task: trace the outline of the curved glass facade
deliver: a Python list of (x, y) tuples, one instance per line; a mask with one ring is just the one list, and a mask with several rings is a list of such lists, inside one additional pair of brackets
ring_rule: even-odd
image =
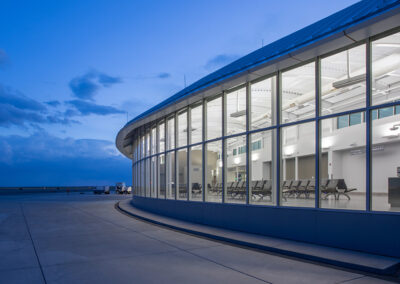
[(373, 38), (264, 77), (202, 99), (187, 107), (135, 130), (133, 148), (133, 182), (135, 195), (151, 198), (174, 199), (185, 201), (247, 204), (253, 206), (259, 205), (375, 211), (400, 211), (391, 200), (391, 184), (400, 173), (400, 32)]

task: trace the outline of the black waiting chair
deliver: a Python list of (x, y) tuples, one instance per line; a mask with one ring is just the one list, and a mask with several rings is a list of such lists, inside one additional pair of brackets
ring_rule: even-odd
[(315, 194), (315, 179), (310, 179), (306, 189), (306, 198), (309, 198), (310, 194)]
[(327, 199), (330, 195), (333, 195), (336, 200), (337, 198), (337, 192), (338, 194), (337, 188), (339, 180), (337, 179), (330, 179), (326, 185), (327, 186), (323, 186), (322, 183), (323, 180), (321, 180), (321, 187), (320, 192), (326, 195), (324, 197), (323, 199)]
[(291, 183), (292, 185), (292, 180), (285, 180), (284, 182), (283, 180), (282, 189), (282, 195), (285, 200), (286, 200), (286, 197), (289, 197), (290, 193)]
[(347, 194), (350, 192), (357, 190), (357, 188), (348, 188), (343, 178), (338, 180), (337, 189), (337, 194), (336, 199), (338, 200), (341, 194), (347, 197), (349, 201), (351, 199), (349, 195)]
[(289, 194), (289, 196), (296, 195), (298, 194), (298, 188), (301, 182), (300, 180), (297, 180), (293, 181), (290, 187)]
[(195, 196), (199, 195), (201, 192), (201, 185), (198, 183), (192, 183), (192, 194)]
[(272, 201), (272, 181), (270, 180), (264, 180), (263, 183), (263, 187), (261, 189), (261, 193), (262, 199), (267, 196), (271, 199), (269, 200)]
[(300, 197), (303, 193), (306, 199), (307, 197), (308, 199), (307, 187), (310, 181), (308, 180), (301, 180), (299, 185), (297, 189), (297, 197)]

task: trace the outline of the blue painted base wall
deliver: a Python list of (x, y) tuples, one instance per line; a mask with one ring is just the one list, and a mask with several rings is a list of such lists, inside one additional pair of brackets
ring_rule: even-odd
[(132, 200), (133, 205), (141, 209), (179, 219), (217, 227), (288, 239), (365, 252), (396, 257), (400, 257), (400, 215), (396, 214), (364, 212), (338, 211), (315, 209), (255, 206), (232, 204), (224, 204), (156, 199), (134, 196)]

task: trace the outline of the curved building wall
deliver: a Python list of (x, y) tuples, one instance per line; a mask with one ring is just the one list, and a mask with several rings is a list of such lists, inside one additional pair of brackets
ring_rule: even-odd
[(238, 230), (400, 257), (399, 237), (400, 229), (394, 224), (400, 220), (400, 77), (400, 33), (398, 28), (352, 44), (251, 81), (246, 80), (236, 86), (202, 98), (179, 110), (169, 113), (136, 129), (131, 133), (132, 141), (134, 204), (139, 207), (181, 219)]

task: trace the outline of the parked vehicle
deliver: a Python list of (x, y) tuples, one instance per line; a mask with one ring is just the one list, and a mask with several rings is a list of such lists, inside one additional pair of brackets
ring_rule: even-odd
[(105, 187), (103, 186), (96, 186), (94, 190), (94, 194), (100, 194), (105, 193)]
[(105, 193), (106, 194), (110, 194), (110, 186), (105, 186), (104, 194)]
[(127, 188), (126, 194), (127, 192), (127, 194), (131, 194), (132, 192), (132, 187), (130, 186), (128, 187)]
[(122, 194), (126, 193), (127, 189), (126, 190), (126, 186), (124, 182), (118, 182), (116, 185), (116, 193), (121, 194)]

